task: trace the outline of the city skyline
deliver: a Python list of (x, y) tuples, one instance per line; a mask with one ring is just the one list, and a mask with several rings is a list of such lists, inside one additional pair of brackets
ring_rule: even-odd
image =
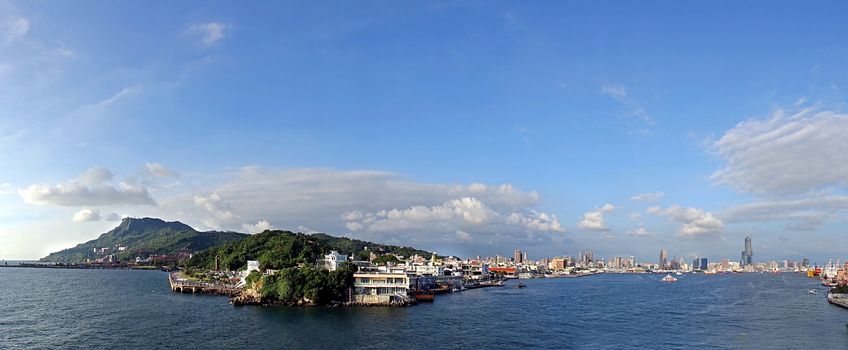
[[(741, 259), (740, 251), (754, 252), (756, 261), (810, 258), (813, 262), (844, 257), (844, 228), (848, 220), (848, 160), (848, 110), (844, 91), (848, 82), (845, 3), (827, 2), (814, 9), (786, 2), (764, 17), (759, 3), (705, 4), (623, 3), (615, 12), (605, 3), (553, 3), (546, 9), (510, 2), (306, 4), (270, 4), (260, 12), (240, 4), (191, 2), (135, 4), (100, 2), (49, 3), (0, 0), (0, 225), (0, 259), (34, 259), (97, 237), (126, 217), (152, 217), (181, 221), (199, 230), (231, 230), (250, 233), (271, 229), (325, 233), (464, 256), (524, 253), (547, 256), (590, 249), (598, 256), (656, 257), (661, 248), (672, 256)], [(753, 237), (753, 246), (739, 249), (745, 236)]]

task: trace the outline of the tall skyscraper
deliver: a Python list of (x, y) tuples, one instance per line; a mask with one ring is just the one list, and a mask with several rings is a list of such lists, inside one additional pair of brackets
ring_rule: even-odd
[(668, 254), (666, 250), (664, 249), (660, 250), (659, 261), (660, 268), (666, 268), (668, 264)]
[(747, 266), (752, 265), (752, 241), (750, 236), (746, 236), (745, 241), (745, 246), (743, 251), (742, 251), (740, 264), (744, 266)]
[(706, 258), (702, 258), (701, 257), (699, 266), (700, 270), (704, 271), (708, 270), (708, 259)]
[(513, 262), (517, 264), (522, 263), (522, 257), (523, 259), (522, 252), (520, 249), (516, 249), (514, 252), (514, 258)]

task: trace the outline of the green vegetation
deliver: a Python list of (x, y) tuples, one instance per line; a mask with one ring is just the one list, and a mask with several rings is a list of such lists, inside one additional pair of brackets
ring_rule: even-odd
[(848, 294), (848, 285), (840, 285), (831, 289), (831, 293), (842, 294)]
[(378, 265), (385, 265), (388, 263), (396, 264), (400, 262), (400, 260), (395, 256), (391, 254), (385, 254), (376, 258), (371, 262)]
[(416, 254), (429, 257), (432, 253), (407, 247), (402, 247), (387, 245), (352, 239), (335, 237), (324, 234), (311, 234), (295, 233), (287, 231), (273, 231), (267, 230), (242, 240), (231, 242), (206, 250), (194, 255), (192, 259), (185, 262), (186, 267), (202, 269), (214, 269), (216, 255), (219, 259), (221, 269), (238, 270), (245, 268), (247, 260), (259, 260), (261, 270), (270, 269), (284, 269), (302, 264), (310, 266), (332, 250), (345, 254), (351, 253), (368, 256), (371, 251), (386, 254), (390, 253), (405, 256)]
[[(249, 235), (232, 232), (200, 232), (185, 224), (178, 222), (168, 222), (153, 218), (125, 218), (117, 228), (105, 233), (96, 239), (80, 244), (75, 247), (52, 253), (40, 260), (45, 261), (67, 263), (81, 263), (88, 259), (95, 259), (105, 255), (114, 254), (121, 261), (131, 260), (137, 257), (146, 257), (150, 255), (176, 255), (182, 253), (191, 253), (226, 243), (243, 239)], [(94, 253), (95, 248), (110, 248), (106, 253)], [(115, 251), (118, 246), (126, 247), (125, 251)]]
[(258, 290), (263, 302), (282, 303), (292, 303), (305, 302), (322, 305), (335, 301), (344, 301), (347, 290), (353, 286), (353, 275), (356, 267), (349, 264), (345, 264), (334, 272), (309, 266), (302, 268), (283, 268), (273, 275), (261, 275), (252, 273), (247, 279), (251, 287)]

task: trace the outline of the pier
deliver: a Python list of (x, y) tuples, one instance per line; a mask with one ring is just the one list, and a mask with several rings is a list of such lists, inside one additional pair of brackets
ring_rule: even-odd
[(831, 304), (839, 306), (848, 309), (848, 294), (847, 294), (828, 293), (827, 298), (828, 302)]
[(179, 272), (171, 272), (169, 275), (169, 281), (171, 289), (174, 292), (180, 293), (207, 294), (233, 296), (238, 294), (241, 290), (241, 288), (236, 286), (221, 283), (192, 281), (181, 278), (178, 276)]

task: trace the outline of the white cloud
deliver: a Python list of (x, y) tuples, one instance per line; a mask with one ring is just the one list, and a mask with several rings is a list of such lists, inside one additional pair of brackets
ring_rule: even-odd
[(781, 196), (802, 194), (823, 190), (848, 188), (848, 162), (846, 158), (848, 147), (848, 114), (809, 109), (792, 114), (779, 109), (766, 119), (753, 119), (742, 122), (726, 132), (720, 139), (712, 144), (712, 149), (727, 162), (725, 166), (710, 177), (714, 183), (728, 185), (740, 191), (762, 195)]
[(74, 206), (134, 205), (154, 205), (155, 203), (145, 187), (129, 180), (119, 182), (117, 186), (112, 183), (113, 175), (107, 168), (96, 167), (88, 170), (74, 179), (59, 183), (55, 185), (33, 184), (26, 188), (18, 190), (18, 194), (27, 203), (39, 205)]
[(17, 12), (13, 6), (9, 3), (0, 3), (0, 35), (3, 35), (6, 42), (8, 44), (18, 41), (24, 38), (30, 29), (30, 23), (28, 19), (17, 14)]
[(457, 238), (461, 241), (464, 242), (469, 242), (471, 238), (471, 235), (467, 232), (459, 230), (457, 230), (456, 233)]
[(820, 225), (839, 214), (848, 212), (848, 196), (833, 196), (814, 196), (809, 198), (768, 200), (744, 204), (726, 209), (721, 213), (721, 217), (730, 222), (752, 222), (787, 221), (785, 229), (795, 231), (814, 231)]
[(72, 218), (72, 222), (77, 223), (86, 222), (97, 221), (101, 220), (101, 215), (99, 210), (88, 208), (84, 208), (74, 213)]
[[(610, 97), (620, 103), (624, 109), (622, 117), (629, 118), (634, 118), (640, 120), (643, 124), (652, 125), (655, 123), (653, 118), (647, 111), (642, 103), (630, 95), (627, 89), (623, 85), (617, 84), (603, 84), (600, 89), (600, 94)], [(638, 133), (650, 133), (650, 129), (639, 129)]]
[(217, 22), (209, 22), (207, 23), (193, 24), (186, 29), (183, 34), (193, 37), (198, 38), (203, 46), (208, 47), (212, 46), (227, 36), (230, 29), (229, 25)]
[[(245, 223), (240, 227), (248, 233), (257, 233), (273, 229), (273, 227), (269, 221), (263, 219), (258, 221), (254, 224)], [(310, 231), (308, 230), (300, 230), (303, 231)]]
[(662, 199), (665, 193), (658, 191), (652, 192), (635, 195), (630, 198), (631, 201), (646, 202), (654, 202), (658, 201)]
[(649, 232), (646, 228), (642, 227), (638, 227), (627, 231), (627, 234), (631, 236), (638, 237), (644, 237), (653, 236), (653, 234)]
[(159, 163), (146, 163), (145, 166), (146, 171), (150, 176), (157, 177), (178, 177), (178, 174), (174, 171)]
[(194, 204), (202, 209), (212, 215), (204, 220), (204, 224), (209, 227), (217, 229), (220, 228), (222, 223), (228, 223), (238, 219), (238, 218), (230, 209), (230, 205), (223, 201), (222, 197), (216, 192), (212, 192), (211, 194), (205, 195), (198, 195), (194, 196)]
[(292, 228), (304, 225), (324, 232), (337, 233), (348, 232), (357, 238), (410, 245), (441, 244), (457, 239), (456, 231), (466, 232), (472, 237), (488, 236), (487, 240), (474, 240), (482, 244), (490, 239), (513, 245), (517, 243), (536, 244), (547, 239), (545, 233), (566, 231), (553, 214), (534, 211), (540, 197), (536, 192), (520, 190), (509, 184), (495, 185), (485, 184), (430, 184), (411, 181), (394, 174), (378, 171), (338, 171), (326, 169), (301, 169), (277, 170), (254, 167), (249, 167), (240, 170), (222, 183), (205, 190), (203, 195), (182, 196), (165, 201), (162, 210), (171, 213), (179, 213), (189, 222), (201, 222), (211, 229), (239, 229), (242, 223), (272, 218), (277, 227)]
[(584, 229), (599, 231), (608, 231), (609, 229), (605, 220), (604, 214), (611, 213), (615, 208), (615, 206), (609, 203), (607, 203), (597, 210), (584, 213), (582, 219), (577, 223), (577, 227)]
[(679, 235), (689, 237), (695, 237), (721, 233), (724, 228), (724, 223), (711, 213), (698, 208), (684, 207), (674, 205), (665, 209), (657, 206), (650, 207), (646, 210), (649, 214), (667, 217), (682, 224), (677, 231)]
[(630, 212), (632, 213), (628, 214), (628, 218), (629, 218), (634, 221), (638, 221), (637, 222), (641, 221), (642, 216), (641, 215), (639, 212)]
[(0, 195), (7, 195), (14, 194), (14, 190), (12, 185), (7, 182), (3, 182), (5, 183), (0, 184)]

